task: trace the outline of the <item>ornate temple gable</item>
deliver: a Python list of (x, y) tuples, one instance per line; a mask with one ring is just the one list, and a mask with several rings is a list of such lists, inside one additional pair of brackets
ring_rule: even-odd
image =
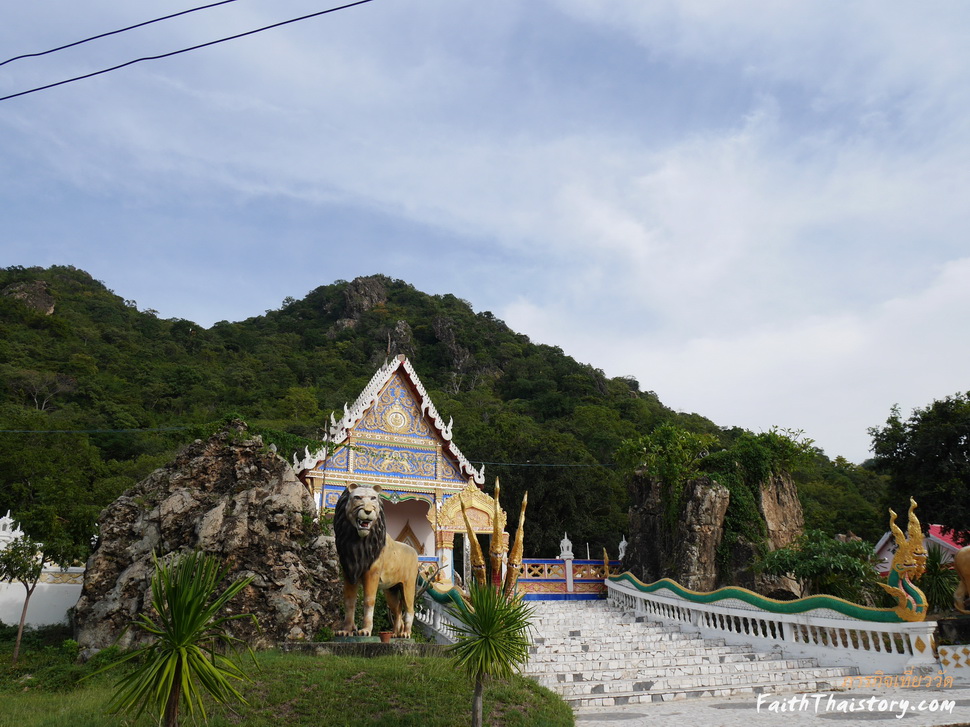
[(427, 440), (433, 438), (432, 427), (423, 415), (421, 408), (401, 372), (397, 371), (391, 376), (372, 407), (367, 410), (356, 428), (357, 433), (387, 434), (396, 438), (411, 437)]
[[(441, 508), (438, 517), (438, 529), (456, 532), (465, 532), (465, 527), (461, 512), (461, 504), (464, 503), (469, 521), (475, 531), (490, 533), (494, 530), (493, 515), (495, 508), (495, 499), (474, 485), (470, 483), (462, 491), (447, 499)], [(505, 511), (499, 508), (499, 529), (504, 532), (507, 518)]]
[[(369, 460), (374, 466), (368, 470), (373, 474), (399, 474), (408, 478), (435, 480), (435, 472), (428, 464), (434, 461), (434, 444), (441, 443), (442, 456), (437, 479), (464, 482), (470, 479), (480, 485), (484, 483), (484, 470), (475, 469), (452, 441), (452, 420), (445, 424), (408, 359), (401, 354), (389, 361), (377, 371), (353, 405), (345, 405), (343, 417), (339, 421), (331, 414), (331, 423), (326, 440), (331, 446), (343, 444), (353, 435), (356, 445), (367, 439), (365, 451), (349, 454), (355, 461), (354, 472)], [(294, 468), (298, 474), (316, 468), (325, 461), (327, 446), (312, 455), (308, 449), (302, 462), (294, 454)], [(343, 450), (339, 450), (327, 466), (334, 465)]]

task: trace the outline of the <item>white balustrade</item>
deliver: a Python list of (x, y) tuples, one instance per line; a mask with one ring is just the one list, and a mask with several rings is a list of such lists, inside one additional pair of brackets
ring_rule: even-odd
[(738, 599), (728, 598), (709, 604), (692, 602), (665, 588), (648, 594), (629, 583), (606, 581), (610, 605), (653, 620), (681, 625), (686, 629), (699, 632), (705, 638), (723, 639), (727, 644), (750, 644), (756, 648), (782, 651), (786, 656), (812, 658), (827, 666), (855, 666), (864, 674), (901, 674), (909, 667), (925, 672), (938, 667), (933, 648), (934, 622), (886, 623), (867, 621), (822, 608), (799, 614), (786, 614), (769, 612)]
[(434, 638), (437, 644), (451, 644), (457, 641), (454, 635), (454, 628), (457, 622), (444, 605), (435, 600), (431, 595), (425, 593), (419, 603), (415, 604), (415, 621), (421, 625), (427, 636)]

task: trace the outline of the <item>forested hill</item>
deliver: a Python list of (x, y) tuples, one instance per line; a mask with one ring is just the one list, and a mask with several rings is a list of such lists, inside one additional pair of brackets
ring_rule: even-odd
[[(473, 463), (486, 463), (486, 480), (501, 476), (505, 505), (513, 510), (524, 488), (531, 493), (526, 555), (554, 555), (565, 530), (580, 550), (587, 541), (595, 554), (605, 545), (615, 555), (627, 508), (626, 478), (613, 459), (619, 444), (670, 420), (690, 430), (728, 437), (737, 430), (721, 429), (700, 415), (673, 412), (631, 378), (611, 378), (550, 346), (536, 345), (487, 312), (475, 313), (468, 303), (451, 295), (429, 296), (402, 281), (375, 276), (319, 287), (301, 300), (286, 298), (280, 309), (240, 322), (220, 321), (208, 329), (186, 320), (165, 318), (115, 294), (83, 271), (68, 266), (0, 269), (0, 472), (0, 514), (10, 509), (39, 534), (63, 528), (86, 528), (100, 507), (173, 455), (175, 450), (230, 413), (239, 415), (287, 450), (318, 439), (332, 411), (355, 399), (388, 354), (409, 356), (441, 414), (454, 418), (455, 441)], [(818, 472), (800, 477), (811, 506), (828, 498), (844, 511), (864, 508), (869, 474), (845, 463), (832, 464), (820, 453)]]

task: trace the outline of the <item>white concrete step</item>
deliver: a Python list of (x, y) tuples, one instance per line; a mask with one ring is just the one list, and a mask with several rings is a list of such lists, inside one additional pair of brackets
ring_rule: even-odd
[(573, 706), (628, 704), (694, 697), (798, 691), (817, 691), (841, 684), (844, 677), (858, 673), (855, 669), (819, 667), (814, 659), (784, 659), (780, 651), (756, 652), (745, 646), (726, 646), (722, 640), (703, 640), (698, 634), (680, 631), (679, 627), (645, 621), (642, 617), (612, 609), (603, 601), (579, 602), (535, 602), (534, 641), (524, 673), (559, 694)]

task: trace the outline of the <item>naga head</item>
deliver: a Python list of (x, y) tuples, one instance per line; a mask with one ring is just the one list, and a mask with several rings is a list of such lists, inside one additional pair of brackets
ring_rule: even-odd
[(927, 556), (921, 526), (915, 514), (916, 502), (911, 497), (909, 506), (907, 531), (905, 535), (896, 524), (897, 514), (890, 508), (890, 527), (897, 546), (892, 563), (891, 570), (897, 573), (901, 579), (916, 580), (924, 573)]

